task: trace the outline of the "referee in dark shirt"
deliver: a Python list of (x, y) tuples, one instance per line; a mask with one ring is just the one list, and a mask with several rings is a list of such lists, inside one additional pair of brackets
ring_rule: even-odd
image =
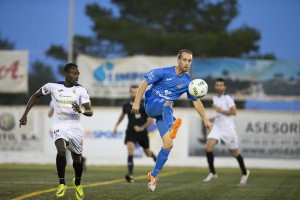
[(128, 118), (128, 123), (126, 131), (125, 142), (127, 146), (128, 152), (128, 157), (127, 161), (128, 169), (128, 174), (124, 178), (130, 183), (134, 183), (133, 174), (133, 166), (134, 168), (133, 160), (134, 150), (137, 143), (142, 147), (147, 157), (152, 157), (155, 163), (156, 161), (156, 155), (150, 150), (149, 145), (149, 141), (147, 127), (155, 121), (147, 115), (143, 104), (140, 105), (140, 113), (136, 114), (131, 113), (132, 105), (135, 98), (138, 87), (137, 85), (132, 85), (130, 88), (130, 97), (131, 97), (130, 101), (124, 104), (122, 112), (114, 128), (113, 133), (117, 133), (117, 128), (127, 114)]

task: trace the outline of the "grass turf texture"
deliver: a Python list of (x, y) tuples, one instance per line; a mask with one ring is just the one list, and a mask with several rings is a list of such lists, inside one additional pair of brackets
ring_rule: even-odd
[[(160, 179), (154, 192), (147, 191), (147, 174), (152, 168), (151, 166), (147, 167), (142, 167), (136, 166), (134, 170), (135, 183), (131, 184), (126, 182), (124, 178), (127, 171), (127, 166), (89, 166), (87, 172), (83, 174), (82, 183), (86, 200), (107, 199), (113, 200), (128, 199), (170, 199), (174, 200), (179, 199), (215, 199), (230, 200), (235, 199), (272, 200), (281, 199), (290, 200), (295, 199), (300, 199), (300, 170), (294, 170), (250, 169), (251, 173), (248, 183), (245, 187), (238, 187), (241, 176), (239, 168), (217, 168), (219, 178), (209, 183), (203, 183), (202, 180), (208, 175), (208, 169), (204, 168), (180, 167), (172, 167), (166, 166), (159, 175)], [(56, 199), (55, 193), (58, 182), (54, 165), (9, 165), (5, 164), (0, 166), (1, 177), (0, 180), (0, 200), (13, 199), (17, 200), (24, 199)], [(66, 183), (68, 187), (65, 196), (59, 199), (75, 199), (75, 193), (71, 181), (74, 176), (74, 172), (71, 166), (67, 166), (66, 177)]]

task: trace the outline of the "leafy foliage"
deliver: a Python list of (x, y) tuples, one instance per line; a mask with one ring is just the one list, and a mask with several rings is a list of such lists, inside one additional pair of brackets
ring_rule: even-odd
[(30, 73), (29, 86), (29, 93), (31, 94), (38, 90), (40, 87), (48, 82), (51, 82), (56, 81), (55, 77), (51, 68), (51, 67), (38, 60), (34, 62), (32, 66), (32, 73)]
[(65, 49), (60, 45), (51, 45), (50, 48), (44, 53), (48, 56), (50, 56), (56, 59), (61, 60), (67, 60), (67, 53)]
[(13, 43), (7, 39), (1, 37), (1, 33), (0, 35), (0, 49), (5, 50), (10, 50), (14, 49), (14, 43)]
[[(163, 56), (176, 54), (178, 50), (184, 48), (191, 49), (197, 57), (229, 57), (260, 58), (275, 59), (275, 55), (271, 53), (264, 55), (259, 54), (259, 40), (261, 39), (259, 31), (248, 26), (244, 26), (238, 29), (228, 31), (228, 27), (232, 21), (238, 14), (238, 5), (237, 0), (221, 0), (214, 2), (207, 0), (176, 0), (168, 1), (154, 0), (150, 1), (146, 0), (112, 0), (111, 3), (117, 7), (118, 13), (110, 9), (105, 8), (96, 3), (87, 5), (86, 9), (86, 13), (93, 22), (92, 29), (96, 35), (90, 37), (78, 35), (74, 37), (74, 57), (81, 53), (98, 57), (121, 56), (141, 54)], [(67, 62), (67, 51), (60, 45), (52, 45), (45, 54), (63, 62)]]
[[(197, 56), (210, 57), (250, 57), (259, 56), (259, 46), (257, 43), (260, 39), (260, 33), (255, 29), (247, 26), (231, 31), (227, 30), (229, 25), (238, 14), (237, 4), (237, 0), (223, 0), (215, 3), (205, 0), (176, 0), (168, 1), (154, 0), (150, 1), (144, 0), (130, 0), (126, 1), (120, 0), (111, 0), (119, 9), (119, 16), (117, 16), (110, 10), (101, 7), (97, 4), (91, 4), (86, 7), (86, 14), (90, 17), (93, 22), (93, 30), (96, 35), (96, 40), (100, 43), (105, 42), (111, 46), (111, 49), (106, 48), (106, 53), (121, 53), (129, 55), (139, 54), (154, 55), (174, 55), (179, 49), (186, 48), (191, 49)], [(99, 51), (103, 53), (100, 48)]]

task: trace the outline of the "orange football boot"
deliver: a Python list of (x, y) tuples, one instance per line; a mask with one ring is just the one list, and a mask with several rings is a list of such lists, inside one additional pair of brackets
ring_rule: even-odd
[(159, 179), (157, 177), (153, 177), (151, 174), (151, 172), (149, 172), (148, 175), (148, 179), (149, 181), (148, 186), (148, 190), (152, 192), (154, 192), (154, 191), (156, 187), (156, 183), (157, 183)]
[(182, 123), (182, 119), (181, 118), (177, 118), (173, 124), (170, 130), (170, 137), (171, 139), (175, 139), (178, 131)]

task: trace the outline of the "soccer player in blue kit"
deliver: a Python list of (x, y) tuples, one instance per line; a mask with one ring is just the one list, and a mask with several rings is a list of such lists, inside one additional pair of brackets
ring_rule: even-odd
[[(153, 192), (155, 190), (158, 179), (158, 174), (168, 159), (168, 157), (173, 146), (173, 139), (175, 139), (182, 122), (182, 119), (178, 118), (174, 118), (172, 106), (173, 106), (173, 101), (177, 100), (183, 93), (187, 93), (188, 99), (191, 99), (196, 110), (202, 119), (206, 128), (210, 131), (211, 129), (211, 123), (207, 117), (206, 118), (205, 110), (202, 103), (199, 99), (192, 96), (188, 93), (188, 86), (191, 81), (190, 77), (187, 73), (192, 63), (192, 51), (185, 49), (183, 49), (178, 52), (177, 65), (169, 67), (153, 69), (145, 75), (145, 79), (139, 87), (135, 100), (132, 107), (132, 113), (139, 113), (141, 99), (145, 92), (145, 108), (148, 115), (149, 116), (156, 119), (156, 123), (163, 142), (163, 146), (158, 154), (156, 163), (153, 170), (147, 174), (149, 181), (148, 186), (148, 190)], [(147, 85), (152, 85), (150, 89), (146, 91)]]

